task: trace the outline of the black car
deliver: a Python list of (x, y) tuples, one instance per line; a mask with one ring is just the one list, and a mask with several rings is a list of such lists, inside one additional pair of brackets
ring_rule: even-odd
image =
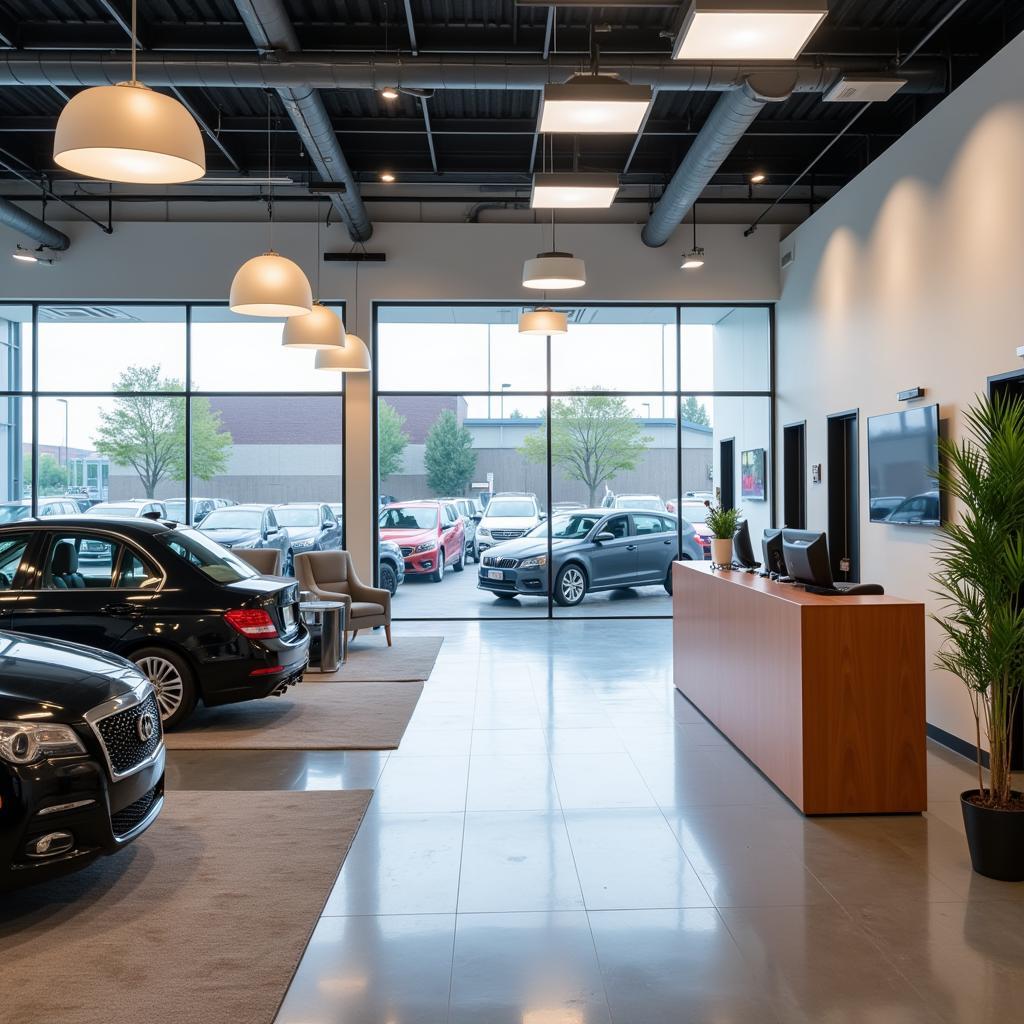
[[(29, 520), (0, 528), (0, 593), (0, 624), (0, 628), (68, 640), (120, 654), (138, 665), (155, 686), (165, 729), (183, 722), (200, 700), (209, 707), (279, 694), (302, 678), (308, 659), (309, 635), (298, 615), (298, 586), (295, 581), (263, 576), (200, 531), (170, 523), (143, 519), (113, 519), (85, 515)], [(86, 563), (78, 558), (83, 546), (102, 555)]]
[(114, 853), (143, 833), (159, 814), (163, 804), (165, 752), (154, 686), (129, 662), (117, 656), (68, 643), (0, 632), (0, 890), (40, 881), (78, 869), (100, 855)]

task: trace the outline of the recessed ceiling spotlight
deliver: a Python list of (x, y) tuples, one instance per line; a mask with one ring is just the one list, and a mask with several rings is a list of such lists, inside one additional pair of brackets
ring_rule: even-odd
[(541, 133), (601, 134), (638, 132), (652, 101), (652, 91), (649, 86), (628, 84), (616, 75), (576, 74), (564, 84), (552, 84), (545, 86), (539, 112), (538, 129)]
[(829, 12), (827, 0), (690, 0), (673, 51), (673, 59), (681, 60), (793, 60), (798, 57), (812, 35)]
[(381, 90), (380, 94), (382, 98), (388, 101), (393, 101), (398, 99), (400, 95), (399, 90), (395, 87), (386, 87)]
[(391, 172), (386, 171), (380, 173), (379, 180), (384, 183), (393, 183), (396, 179), (395, 175)]
[(619, 188), (618, 174), (588, 173), (538, 173), (534, 174), (530, 206), (535, 209), (597, 209), (608, 208), (612, 205)]
[(763, 172), (759, 171), (752, 174), (749, 179), (751, 184), (760, 184), (766, 181), (767, 175)]

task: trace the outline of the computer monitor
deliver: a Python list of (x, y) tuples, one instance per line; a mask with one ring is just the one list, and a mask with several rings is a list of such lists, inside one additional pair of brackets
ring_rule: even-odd
[(757, 568), (758, 564), (754, 554), (747, 521), (743, 519), (735, 534), (733, 540), (733, 548), (735, 561), (744, 568), (749, 569)]
[(834, 588), (826, 536), (825, 534), (808, 531), (785, 529), (783, 533), (783, 549), (788, 575), (798, 582), (821, 588), (830, 589)]
[(763, 568), (763, 574), (774, 573), (781, 576), (787, 573), (783, 550), (782, 529), (765, 529), (762, 540)]

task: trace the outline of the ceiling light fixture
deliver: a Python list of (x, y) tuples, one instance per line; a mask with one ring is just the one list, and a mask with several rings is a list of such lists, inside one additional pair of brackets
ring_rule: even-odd
[(394, 101), (399, 98), (400, 94), (399, 90), (397, 88), (388, 86), (382, 89), (380, 94), (383, 99), (389, 101)]
[(828, 0), (690, 0), (673, 51), (673, 58), (677, 60), (793, 60), (798, 57), (817, 28), (828, 14)]
[(320, 265), (322, 261), (320, 238), (320, 212), (318, 207), (316, 213), (316, 248), (315, 297), (311, 311), (307, 314), (289, 317), (285, 324), (282, 335), (282, 345), (287, 348), (320, 350), (344, 346), (345, 341), (345, 328), (341, 319), (333, 310), (320, 303)]
[[(273, 185), (268, 187), (268, 249), (264, 253), (245, 262), (236, 273), (230, 286), (229, 305), (232, 312), (244, 315), (275, 318), (295, 317), (310, 313), (313, 305), (312, 292), (309, 282), (301, 268), (294, 262), (275, 251), (273, 247)], [(272, 180), (271, 119), (270, 94), (268, 90), (267, 97), (267, 155), (268, 167), (267, 178)]]
[(151, 90), (136, 79), (136, 0), (131, 1), (131, 80), (113, 85), (88, 88), (77, 94), (64, 106), (56, 125), (53, 156), (55, 162), (67, 170), (91, 178), (129, 184), (164, 184), (194, 181), (205, 174), (205, 154), (200, 128), (186, 108), (174, 98)]
[(886, 102), (906, 85), (906, 80), (891, 76), (868, 74), (853, 74), (845, 73), (822, 95), (822, 102), (838, 103)]
[(751, 184), (760, 184), (766, 182), (767, 175), (763, 172), (758, 171), (752, 174), (749, 179)]
[(46, 251), (45, 247), (41, 245), (35, 249), (29, 249), (23, 246), (19, 243), (11, 254), (12, 258), (20, 262), (49, 265), (53, 265), (56, 261), (56, 257), (46, 255)]
[[(351, 333), (345, 333), (343, 345), (319, 350), (316, 354), (314, 366), (317, 370), (347, 373), (360, 373), (369, 372), (371, 368), (371, 360), (368, 348), (360, 337)], [(359, 272), (359, 260), (354, 265), (354, 290), (352, 310), (358, 318)]]
[(386, 171), (380, 173), (379, 180), (384, 183), (393, 183), (396, 179), (395, 175), (392, 172)]
[(693, 242), (691, 250), (682, 257), (680, 269), (687, 270), (692, 270), (702, 268), (705, 264), (705, 252), (704, 248), (697, 245), (697, 211), (695, 202), (692, 209), (693, 223)]
[(518, 333), (525, 335), (560, 335), (568, 333), (567, 313), (553, 310), (550, 306), (538, 306), (529, 310), (525, 310), (520, 314), (518, 322)]
[(619, 188), (619, 175), (612, 173), (551, 173), (539, 172), (534, 174), (530, 206), (535, 209), (605, 209), (611, 207)]
[(547, 134), (557, 133), (590, 134), (634, 133), (638, 131), (651, 104), (653, 92), (649, 86), (628, 84), (616, 75), (575, 74), (565, 84), (550, 84), (545, 86), (540, 106), (538, 126), (539, 132)]

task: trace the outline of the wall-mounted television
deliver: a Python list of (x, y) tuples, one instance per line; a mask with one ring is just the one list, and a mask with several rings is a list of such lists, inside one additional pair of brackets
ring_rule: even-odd
[(869, 472), (869, 516), (871, 522), (909, 526), (940, 526), (942, 519), (941, 495), (933, 475), (938, 465), (939, 425), (939, 405), (932, 405), (867, 418), (867, 429)]

